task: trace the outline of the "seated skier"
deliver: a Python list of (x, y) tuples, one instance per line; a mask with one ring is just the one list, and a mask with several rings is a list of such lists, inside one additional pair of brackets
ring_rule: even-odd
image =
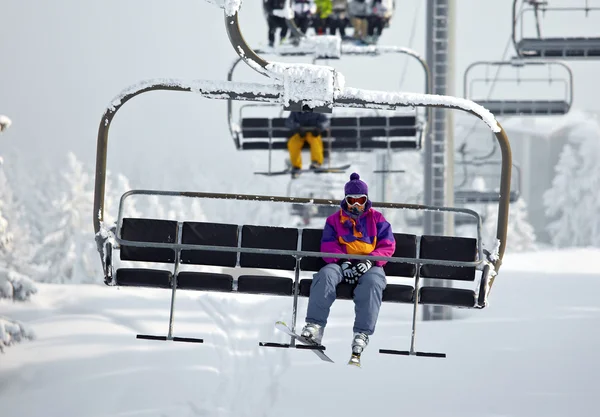
[(317, 169), (321, 167), (324, 158), (323, 151), (322, 132), (329, 127), (329, 120), (324, 114), (309, 112), (291, 112), (286, 121), (286, 127), (290, 129), (291, 135), (287, 144), (292, 168), (291, 175), (293, 179), (298, 178), (302, 167), (301, 151), (306, 141), (309, 143), (311, 152), (311, 162), (310, 169)]
[(286, 19), (282, 15), (285, 4), (285, 0), (263, 0), (263, 7), (267, 18), (268, 28), (268, 39), (270, 48), (274, 46), (276, 31), (279, 27), (280, 43), (285, 41), (288, 30)]
[(305, 325), (300, 335), (317, 344), (321, 343), (331, 306), (336, 298), (336, 287), (343, 281), (354, 285), (355, 320), (353, 327), (352, 354), (359, 356), (368, 344), (370, 335), (374, 333), (383, 295), (387, 282), (383, 268), (385, 261), (354, 260), (345, 259), (344, 255), (348, 254), (382, 256), (392, 256), (396, 245), (391, 226), (380, 212), (372, 208), (368, 195), (368, 185), (360, 179), (359, 174), (353, 173), (344, 188), (345, 197), (341, 204), (341, 209), (327, 218), (323, 231), (320, 251), (339, 254), (339, 258), (323, 258), (327, 264), (314, 276), (311, 286)]

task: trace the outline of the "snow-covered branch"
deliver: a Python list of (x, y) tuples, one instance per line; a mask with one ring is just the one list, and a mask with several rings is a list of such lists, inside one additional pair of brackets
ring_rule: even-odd
[(0, 317), (0, 353), (4, 352), (4, 348), (25, 340), (31, 340), (35, 338), (33, 331), (19, 321), (15, 321), (4, 317)]
[(11, 119), (6, 116), (2, 114), (0, 114), (0, 132), (2, 132), (10, 127), (12, 123)]
[(0, 270), (0, 299), (7, 299), (17, 301), (28, 301), (31, 295), (38, 292), (33, 280), (11, 268), (7, 269), (2, 267)]

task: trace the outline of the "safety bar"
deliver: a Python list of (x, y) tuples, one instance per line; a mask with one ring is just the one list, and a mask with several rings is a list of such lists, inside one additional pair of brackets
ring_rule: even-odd
[[(568, 86), (567, 101), (570, 107), (573, 102), (573, 73), (571, 67), (562, 61), (537, 59), (535, 60), (528, 60), (526, 61), (522, 60), (500, 61), (477, 61), (470, 64), (466, 69), (463, 76), (463, 96), (465, 99), (469, 99), (469, 88), (470, 84), (468, 81), (469, 72), (474, 68), (480, 66), (487, 66), (498, 67), (509, 66), (514, 68), (518, 68), (528, 66), (546, 66), (550, 68), (553, 66), (558, 66), (563, 68), (567, 71), (568, 77)], [(511, 80), (518, 81), (520, 78), (507, 78), (507, 80)], [(525, 81), (534, 81), (531, 79), (522, 79)]]

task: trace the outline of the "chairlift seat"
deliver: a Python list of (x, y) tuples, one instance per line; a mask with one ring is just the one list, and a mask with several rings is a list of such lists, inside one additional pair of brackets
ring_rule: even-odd
[(497, 116), (508, 115), (562, 115), (567, 114), (570, 108), (570, 104), (566, 101), (562, 100), (479, 100), (475, 99), (473, 100)]
[[(226, 224), (202, 222), (179, 222), (165, 220), (124, 218), (122, 222), (122, 237), (142, 245), (129, 244), (120, 248), (122, 260), (174, 264), (197, 265), (256, 268), (258, 273), (240, 275), (236, 280), (229, 274), (174, 269), (174, 271), (136, 267), (121, 267), (116, 270), (112, 285), (147, 287), (170, 289), (176, 279), (178, 289), (290, 296), (294, 295), (293, 271), (316, 272), (326, 264), (320, 256), (303, 256), (298, 263), (295, 256), (270, 253), (269, 250), (282, 250), (320, 252), (322, 229), (304, 229), (264, 226)], [(415, 259), (447, 259), (461, 261), (475, 259), (475, 238), (417, 236), (411, 234), (395, 233), (396, 247), (394, 256)], [(473, 307), (470, 300), (475, 296), (475, 291), (444, 288), (429, 289), (422, 287), (420, 304), (450, 305), (460, 307)], [(163, 250), (143, 251), (139, 249), (157, 249), (143, 247), (143, 242), (155, 242), (163, 239), (165, 244), (182, 243), (188, 245), (204, 245), (264, 249), (266, 253), (240, 253), (201, 249), (181, 249), (179, 257)], [(474, 281), (475, 268), (434, 265), (421, 265), (421, 277), (469, 281)], [(408, 303), (414, 302), (414, 285), (388, 284), (383, 295), (383, 302)], [(417, 270), (417, 261), (396, 263), (388, 262), (384, 268), (388, 277), (414, 278)], [(337, 289), (337, 297), (341, 299), (352, 299), (353, 287), (342, 282)], [(300, 279), (298, 290), (299, 296), (309, 297), (312, 279)], [(180, 229), (182, 237), (172, 239)], [(289, 276), (280, 273), (288, 270)], [(417, 253), (418, 241), (421, 251)], [(272, 270), (276, 274), (267, 274)]]
[[(328, 135), (323, 137), (325, 142), (330, 141), (331, 148), (340, 151), (348, 151), (380, 149), (409, 149), (419, 149), (421, 145), (419, 133), (421, 129), (417, 124), (416, 116), (365, 116), (363, 117), (331, 117), (330, 122), (330, 127)], [(242, 137), (239, 144), (241, 150), (286, 150), (290, 131), (285, 126), (286, 118), (244, 118), (241, 122)], [(309, 144), (305, 143), (304, 148), (309, 149)]]
[[(325, 206), (318, 206), (313, 210), (309, 211), (310, 217), (315, 218), (326, 218), (332, 214), (339, 209), (339, 207)], [(292, 204), (290, 211), (292, 215), (302, 216), (305, 215), (306, 206), (303, 204)]]
[(554, 37), (550, 38), (523, 38), (517, 42), (517, 48), (519, 55), (526, 58), (531, 57), (539, 58), (542, 57), (555, 58), (557, 57), (565, 59), (570, 58), (592, 58), (597, 59), (600, 55), (600, 38), (596, 37)]
[[(500, 193), (497, 191), (487, 191), (465, 190), (455, 190), (454, 197), (456, 202), (465, 203), (480, 203), (485, 204), (496, 203), (500, 201)], [(514, 203), (519, 199), (520, 195), (518, 191), (511, 190), (509, 197), (509, 202)]]

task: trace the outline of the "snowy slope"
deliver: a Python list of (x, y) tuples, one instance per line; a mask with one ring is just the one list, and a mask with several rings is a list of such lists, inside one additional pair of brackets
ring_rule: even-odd
[[(347, 367), (353, 311), (351, 302), (337, 301), (324, 340), (336, 364), (322, 363), (312, 352), (258, 348), (258, 341), (286, 341), (282, 335), (273, 330), (273, 321), (291, 316), (291, 298), (178, 292), (175, 331), (178, 336), (204, 337), (204, 345), (143, 341), (135, 340), (136, 332), (167, 334), (169, 291), (82, 285), (40, 285), (39, 293), (30, 304), (0, 302), (0, 311), (33, 327), (38, 340), (17, 345), (0, 355), (0, 400), (3, 416), (96, 416), (307, 416), (300, 404), (306, 400), (316, 416), (376, 415), (381, 416), (542, 416), (595, 415), (595, 396), (600, 365), (595, 354), (600, 347), (600, 305), (596, 295), (600, 288), (600, 263), (589, 260), (599, 258), (600, 250), (588, 250), (509, 255), (492, 292), (491, 307), (482, 311), (458, 311), (452, 322), (418, 322), (417, 345), (418, 350), (447, 352), (448, 359), (400, 357), (377, 354), (379, 348), (408, 349), (410, 306), (384, 304), (377, 331), (363, 357), (363, 370)], [(301, 299), (298, 318), (302, 321), (307, 300)], [(582, 261), (588, 262), (579, 273), (571, 271)]]

